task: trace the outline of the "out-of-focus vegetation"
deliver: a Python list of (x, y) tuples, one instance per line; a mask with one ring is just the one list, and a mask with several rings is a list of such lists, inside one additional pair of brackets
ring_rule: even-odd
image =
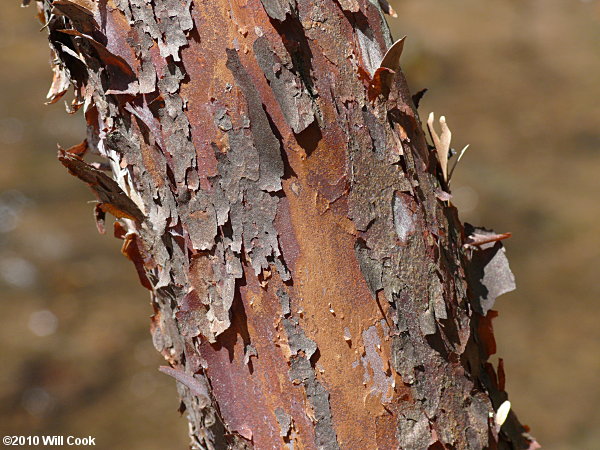
[[(431, 110), (446, 115), (456, 149), (471, 144), (452, 179), (453, 194), (463, 220), (515, 234), (506, 244), (519, 289), (498, 299), (499, 317), (495, 323), (500, 358), (504, 358), (510, 398), (521, 419), (547, 449), (600, 448), (599, 326), (596, 303), (600, 296), (599, 194), (600, 149), (598, 129), (600, 64), (597, 53), (600, 7), (597, 1), (532, 0), (499, 2), (406, 0), (392, 3), (400, 18), (390, 20), (396, 38), (408, 34), (402, 66), (413, 92), (429, 87), (419, 109), (423, 120)], [(134, 268), (119, 253), (120, 242), (109, 236), (98, 236), (92, 216), (92, 193), (55, 161), (56, 142), (67, 148), (85, 137), (82, 117), (66, 115), (61, 105), (42, 105), (51, 78), (45, 36), (34, 18), (34, 8), (20, 10), (17, 0), (2, 1), (0, 20), (0, 291), (0, 339), (3, 345), (0, 378), (0, 432), (13, 435), (71, 434), (96, 436), (99, 448), (158, 449), (187, 447), (186, 422), (178, 417), (174, 382), (156, 371), (162, 359), (153, 349), (147, 329), (151, 312), (147, 293), (138, 283)]]

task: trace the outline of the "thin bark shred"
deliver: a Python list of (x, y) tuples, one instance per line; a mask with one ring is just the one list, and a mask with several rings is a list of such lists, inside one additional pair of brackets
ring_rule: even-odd
[[(399, 65), (404, 39), (393, 44), (383, 14), (396, 14), (385, 0), (213, 0), (36, 0), (49, 32), (54, 78), (47, 100), (53, 104), (74, 88), (68, 111), (83, 110), (87, 125), (86, 142), (58, 154), (61, 162), (96, 193), (98, 227), (103, 230), (106, 212), (116, 215), (115, 236), (124, 240), (123, 253), (133, 261), (143, 284), (152, 292), (152, 341), (171, 366), (160, 370), (177, 378), (183, 409), (187, 410), (193, 448), (463, 448), (533, 448), (537, 445), (511, 411), (500, 427), (494, 417), (499, 406), (506, 415), (503, 368), (500, 379), (487, 359), (495, 350), (492, 327), (494, 297), (515, 287), (500, 242), (473, 245), (448, 200), (445, 163), (428, 147), (420, 120)], [(103, 157), (101, 165), (84, 162), (88, 154)]]

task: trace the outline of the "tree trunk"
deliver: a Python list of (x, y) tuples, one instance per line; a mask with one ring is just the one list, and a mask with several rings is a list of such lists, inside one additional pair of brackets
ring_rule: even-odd
[(508, 405), (501, 362), (497, 372), (486, 359), (496, 351), (491, 326), (493, 300), (513, 283), (498, 235), (463, 228), (448, 198), (447, 131), (429, 147), (399, 64), (403, 41), (393, 44), (382, 12), (391, 12), (386, 0), (54, 0), (36, 0), (49, 31), (55, 77), (48, 99), (54, 103), (73, 85), (75, 94), (70, 109), (84, 108), (88, 137), (83, 144), (59, 152), (59, 158), (72, 174), (89, 184), (99, 199), (94, 212), (101, 232), (107, 211), (116, 217), (114, 234), (124, 240), (123, 253), (134, 262), (142, 284), (151, 291), (153, 311), (151, 330), (154, 344), (170, 365), (161, 369), (176, 378), (194, 448), (322, 448), (326, 449), (533, 448), (537, 445), (511, 411), (505, 420)]

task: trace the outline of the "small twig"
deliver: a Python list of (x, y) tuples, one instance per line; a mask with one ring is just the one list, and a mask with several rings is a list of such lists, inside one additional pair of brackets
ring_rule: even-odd
[(441, 136), (438, 135), (434, 128), (434, 122), (435, 116), (433, 112), (431, 112), (428, 118), (427, 124), (430, 135), (436, 149), (440, 163), (444, 180), (444, 181), (448, 182), (448, 154), (450, 147), (451, 137), (452, 135), (446, 123), (445, 115), (440, 117), (439, 121), (441, 128)]
[(458, 163), (461, 159), (463, 155), (466, 151), (469, 148), (470, 144), (467, 144), (461, 151), (458, 157), (455, 161), (452, 167), (448, 176), (448, 184), (452, 178), (452, 176), (456, 167)]

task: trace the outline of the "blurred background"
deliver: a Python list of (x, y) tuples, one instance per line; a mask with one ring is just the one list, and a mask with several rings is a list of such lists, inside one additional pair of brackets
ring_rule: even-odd
[[(463, 220), (514, 234), (505, 244), (518, 289), (497, 299), (496, 340), (507, 371), (507, 389), (515, 411), (547, 449), (600, 449), (600, 332), (598, 306), (600, 295), (600, 134), (600, 58), (600, 2), (593, 0), (501, 0), (490, 2), (471, 0), (407, 0), (391, 2), (400, 17), (389, 20), (395, 37), (408, 36), (402, 63), (412, 92), (429, 88), (419, 108), (422, 120), (431, 111), (446, 116), (456, 150), (470, 144), (452, 179), (453, 197)], [(17, 0), (3, 1), (0, 7), (0, 306), (0, 341), (3, 347), (0, 375), (0, 435), (95, 435), (99, 448), (157, 449), (187, 447), (187, 422), (178, 416), (175, 383), (155, 369), (164, 362), (152, 346), (148, 329), (151, 311), (148, 294), (139, 284), (133, 267), (120, 253), (120, 240), (97, 234), (89, 201), (95, 199), (85, 185), (69, 175), (56, 159), (56, 142), (67, 148), (84, 138), (83, 117), (66, 115), (62, 104), (43, 106), (51, 76), (46, 36), (34, 17), (34, 8), (20, 9)]]

